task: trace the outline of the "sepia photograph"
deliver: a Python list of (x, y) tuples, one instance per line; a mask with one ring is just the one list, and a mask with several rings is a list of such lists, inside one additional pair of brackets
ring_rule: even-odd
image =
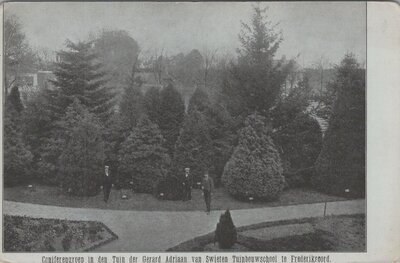
[[(366, 191), (366, 129), (367, 5), (366, 1), (330, 2), (147, 2), (5, 2), (3, 16), (3, 122), (2, 251), (7, 253), (54, 252), (367, 252)], [(166, 260), (166, 263), (188, 263), (186, 253)], [(162, 263), (156, 258), (147, 258), (147, 263)], [(236, 262), (253, 262), (237, 257)], [(53, 262), (49, 256), (42, 263)]]

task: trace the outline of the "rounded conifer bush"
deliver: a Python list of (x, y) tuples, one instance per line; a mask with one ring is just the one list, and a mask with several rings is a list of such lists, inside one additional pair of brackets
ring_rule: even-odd
[(285, 182), (282, 174), (283, 170), (280, 157), (270, 136), (264, 117), (255, 113), (246, 117), (245, 126), (240, 132), (238, 145), (235, 149), (230, 159), (225, 166), (222, 181), (225, 186), (232, 195), (237, 198), (246, 199), (250, 197), (261, 200), (273, 200), (278, 198), (284, 187)]
[(313, 174), (315, 162), (322, 148), (322, 133), (319, 125), (317, 121), (306, 113), (299, 113), (294, 119), (294, 120), (280, 130), (274, 133), (273, 138), (280, 152), (283, 164), (283, 174), (288, 187), (291, 188), (300, 187), (309, 185), (310, 178)]
[(334, 83), (337, 91), (337, 97), (324, 139), (322, 150), (316, 162), (316, 173), (311, 182), (316, 189), (331, 194), (343, 196), (360, 197), (365, 197), (365, 70), (361, 68), (355, 59), (352, 55), (347, 55), (338, 68), (338, 72)]
[(153, 193), (159, 182), (165, 178), (170, 161), (167, 151), (162, 145), (164, 141), (163, 137), (157, 125), (151, 122), (147, 116), (143, 115), (139, 120), (138, 124), (131, 132), (122, 145), (119, 153), (120, 157), (119, 162), (120, 164), (119, 169), (122, 187), (131, 187), (129, 182), (133, 182), (133, 188), (135, 191), (147, 193)]

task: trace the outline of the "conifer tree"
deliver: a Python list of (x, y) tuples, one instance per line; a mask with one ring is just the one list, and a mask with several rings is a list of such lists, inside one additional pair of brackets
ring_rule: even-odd
[(148, 89), (144, 95), (143, 103), (145, 112), (149, 118), (153, 123), (159, 124), (158, 122), (160, 119), (160, 89), (157, 87), (152, 87)]
[(183, 100), (181, 96), (177, 90), (170, 84), (166, 87), (162, 89), (160, 96), (160, 113), (158, 123), (160, 129), (164, 139), (165, 139), (164, 147), (168, 149), (169, 153), (173, 152), (175, 144), (180, 132), (184, 118), (184, 114), (185, 108)]
[(102, 65), (96, 61), (97, 58), (92, 49), (92, 43), (88, 42), (82, 42), (74, 43), (68, 40), (66, 45), (69, 51), (59, 51), (60, 62), (56, 63), (56, 68), (54, 72), (56, 79), (53, 83), (57, 88), (53, 95), (51, 102), (52, 109), (58, 119), (62, 118), (68, 106), (73, 102), (75, 98), (79, 100), (81, 104), (85, 105), (90, 112), (95, 114), (101, 121), (107, 121), (112, 112), (112, 102), (113, 96), (106, 84), (105, 74), (102, 70)]
[(209, 135), (212, 141), (212, 151), (213, 169), (212, 173), (214, 177), (214, 182), (216, 186), (219, 186), (221, 182), (221, 177), (223, 173), (224, 168), (232, 153), (237, 142), (237, 135), (235, 131), (236, 130), (233, 119), (229, 113), (224, 106), (217, 104), (213, 104), (205, 113), (207, 120)]
[(120, 110), (121, 116), (128, 130), (131, 130), (137, 123), (140, 117), (143, 112), (143, 95), (139, 85), (134, 84), (124, 88), (124, 94), (122, 98), (120, 106)]
[(291, 188), (310, 186), (310, 182), (309, 181), (314, 172), (314, 165), (317, 158), (320, 153), (322, 146), (322, 133), (319, 125), (317, 121), (306, 113), (299, 113), (293, 120), (273, 134), (273, 140), (279, 150), (283, 165), (283, 174), (288, 187)]
[(223, 249), (227, 249), (230, 248), (236, 243), (237, 239), (237, 233), (236, 228), (234, 224), (229, 210), (226, 210), (224, 214), (221, 214), (215, 233), (214, 241), (218, 241), (219, 248)]
[(133, 186), (136, 191), (148, 193), (153, 193), (153, 192), (160, 181), (165, 178), (169, 163), (169, 157), (166, 149), (162, 146), (164, 141), (158, 126), (150, 121), (146, 115), (142, 115), (137, 125), (123, 143), (119, 152), (120, 158), (120, 164), (119, 169), (121, 177), (121, 182), (123, 187), (127, 187), (132, 180)]
[(14, 85), (11, 89), (10, 93), (7, 98), (8, 102), (8, 103), (12, 104), (13, 107), (18, 114), (22, 112), (24, 108), (22, 103), (20, 94), (18, 86)]
[(59, 124), (63, 129), (63, 133), (58, 135), (57, 142), (61, 147), (61, 152), (58, 161), (59, 168), (58, 173), (58, 181), (65, 190), (72, 194), (82, 196), (89, 196), (97, 194), (100, 188), (103, 173), (104, 145), (101, 126), (98, 119), (92, 114), (80, 103), (78, 99), (74, 99), (73, 103), (68, 106), (66, 114)]
[(212, 164), (212, 142), (209, 134), (207, 120), (205, 116), (200, 112), (194, 109), (186, 116), (181, 133), (177, 141), (174, 154), (173, 167), (173, 174), (180, 178), (184, 175), (184, 168), (189, 167), (194, 184), (201, 181), (203, 175), (205, 170), (209, 170), (210, 175), (214, 177), (214, 170)]
[(211, 106), (211, 104), (208, 95), (204, 90), (203, 88), (199, 87), (195, 90), (189, 101), (188, 112), (189, 113), (195, 109), (201, 112), (204, 112), (208, 110)]
[[(190, 99), (188, 109), (188, 118), (193, 112), (197, 112), (202, 115), (202, 119), (204, 119), (204, 123), (201, 123), (202, 127), (198, 128), (206, 131), (211, 142), (211, 153), (212, 164), (209, 169), (210, 174), (213, 176), (215, 185), (219, 185), (224, 167), (230, 156), (233, 150), (233, 146), (235, 142), (235, 135), (233, 127), (233, 121), (230, 115), (225, 108), (225, 107), (217, 103), (211, 104), (211, 103), (207, 94), (203, 88), (197, 88)], [(198, 126), (198, 124), (194, 124), (193, 125)], [(205, 142), (209, 143), (208, 140)]]
[(320, 190), (331, 194), (340, 195), (346, 195), (356, 197), (363, 197), (365, 194), (365, 70), (362, 69), (352, 54), (347, 54), (337, 69), (337, 74), (334, 82), (337, 92), (337, 98), (335, 102), (332, 114), (329, 121), (329, 126), (324, 137), (322, 149), (316, 163), (316, 174), (312, 179), (313, 186)]
[(4, 185), (9, 186), (26, 183), (30, 179), (29, 175), (32, 158), (32, 154), (31, 153), (24, 143), (22, 137), (20, 130), (17, 126), (17, 122), (18, 114), (16, 110), (10, 104), (6, 104), (4, 123)]
[(255, 5), (251, 26), (242, 22), (242, 29), (239, 38), (241, 43), (241, 47), (238, 52), (238, 63), (232, 64), (229, 77), (225, 79), (222, 92), (223, 92), (230, 113), (234, 116), (242, 115), (246, 116), (256, 111), (264, 115), (268, 115), (268, 110), (273, 106), (280, 93), (281, 87), (285, 80), (288, 73), (288, 68), (291, 63), (286, 63), (283, 59), (279, 60), (274, 59), (277, 51), (282, 40), (281, 34), (276, 32), (276, 25), (273, 25), (266, 15), (267, 10)]
[(271, 138), (270, 138), (268, 129), (265, 123), (265, 118), (255, 113), (246, 117), (245, 126), (240, 132), (239, 143), (225, 167), (224, 172), (222, 177), (222, 181), (225, 186), (232, 195), (239, 198), (251, 198), (265, 200), (272, 200), (278, 198), (284, 187), (284, 178), (282, 175), (282, 166), (280, 157)]
[[(23, 111), (22, 117), (22, 128), (24, 140), (29, 147), (33, 155), (32, 173), (35, 179), (39, 179), (42, 183), (48, 184), (55, 183), (55, 176), (56, 172), (49, 168), (45, 163), (49, 156), (55, 152), (46, 152), (51, 149), (48, 147), (52, 137), (52, 133), (54, 126), (53, 112), (50, 111), (48, 107), (49, 103), (47, 94), (48, 90), (44, 89), (35, 94), (26, 104), (26, 110)], [(56, 161), (54, 158), (54, 169), (56, 165)]]

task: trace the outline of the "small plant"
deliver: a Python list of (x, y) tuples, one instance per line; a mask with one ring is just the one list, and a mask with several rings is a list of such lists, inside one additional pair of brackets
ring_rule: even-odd
[(65, 251), (69, 251), (70, 247), (71, 247), (71, 243), (73, 236), (71, 232), (69, 232), (71, 231), (67, 232), (65, 236), (62, 240), (62, 246), (64, 250)]
[(230, 212), (229, 210), (226, 210), (226, 212), (220, 216), (220, 219), (216, 229), (215, 234), (214, 243), (218, 241), (219, 248), (223, 249), (227, 249), (230, 248), (236, 243), (237, 239), (237, 234), (235, 225), (233, 223)]

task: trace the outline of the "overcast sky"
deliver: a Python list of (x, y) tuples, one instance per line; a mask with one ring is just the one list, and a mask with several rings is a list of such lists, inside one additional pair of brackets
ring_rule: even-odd
[[(224, 50), (232, 53), (239, 46), (238, 35), (241, 25), (239, 21), (250, 22), (252, 11), (252, 4), (248, 2), (230, 3), (226, 2), (202, 3), (167, 3), (129, 2), (109, 3), (93, 2), (79, 3), (75, 2), (61, 3), (5, 3), (5, 9), (6, 17), (11, 14), (17, 15), (22, 23), (24, 31), (31, 45), (37, 47), (44, 47), (56, 50), (62, 48), (67, 38), (74, 41), (86, 39), (90, 32), (95, 32), (103, 28), (126, 30), (138, 42), (142, 49), (163, 48), (170, 54), (181, 52), (187, 52), (195, 48), (201, 50), (205, 48)], [(322, 56), (334, 63), (338, 63), (346, 52), (354, 52), (361, 62), (365, 62), (366, 42), (366, 2), (271, 2), (262, 4), (269, 7), (268, 15), (273, 22), (280, 22), (278, 28), (282, 31), (284, 39), (278, 52), (279, 56), (284, 55), (288, 58), (293, 58), (300, 54), (298, 61), (300, 65), (308, 66)]]

